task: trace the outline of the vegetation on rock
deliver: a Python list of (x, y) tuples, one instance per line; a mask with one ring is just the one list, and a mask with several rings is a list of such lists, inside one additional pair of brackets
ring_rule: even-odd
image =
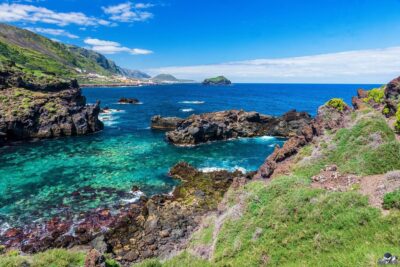
[(345, 107), (347, 107), (347, 106), (343, 99), (339, 98), (332, 98), (334, 99), (330, 99), (325, 105), (332, 108), (337, 109), (339, 111), (344, 111)]
[(371, 90), (367, 92), (367, 97), (362, 100), (366, 103), (370, 103), (368, 102), (372, 101), (379, 104), (383, 103), (384, 101), (385, 86), (381, 86), (383, 87), (377, 88), (371, 89)]
[(209, 78), (204, 80), (203, 83), (205, 85), (227, 85), (231, 84), (231, 81), (226, 78), (227, 77), (221, 76), (216, 76), (218, 77)]

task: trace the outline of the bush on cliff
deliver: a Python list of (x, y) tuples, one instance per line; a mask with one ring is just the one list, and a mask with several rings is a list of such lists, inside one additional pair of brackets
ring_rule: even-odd
[(345, 107), (347, 106), (343, 99), (339, 98), (334, 98), (330, 100), (325, 104), (325, 105), (336, 109), (340, 111), (344, 111)]
[(367, 97), (362, 100), (366, 103), (370, 103), (368, 102), (372, 101), (379, 104), (384, 102), (384, 92), (385, 86), (384, 86), (380, 88), (375, 88), (367, 92)]

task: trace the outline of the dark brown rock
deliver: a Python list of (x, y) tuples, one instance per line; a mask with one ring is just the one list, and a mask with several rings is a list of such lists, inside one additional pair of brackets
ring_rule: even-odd
[(343, 128), (348, 123), (349, 119), (349, 115), (351, 112), (351, 108), (346, 105), (343, 110), (340, 110), (333, 107), (331, 107), (327, 105), (322, 105), (324, 106), (319, 107), (317, 115), (315, 119), (316, 124), (321, 128), (319, 129), (333, 130), (337, 130)]
[(288, 137), (295, 136), (301, 133), (302, 129), (306, 125), (312, 120), (310, 115), (304, 112), (298, 112), (292, 110), (280, 117), (274, 117), (260, 114), (256, 112), (249, 112), (234, 110), (225, 111), (193, 115), (185, 120), (173, 131), (166, 133), (167, 140), (176, 145), (195, 145), (206, 142), (212, 141), (225, 140), (242, 137), (251, 137), (267, 135), (283, 137)]
[(397, 110), (397, 106), (399, 105), (400, 101), (400, 77), (394, 79), (390, 82), (387, 85), (385, 89), (385, 104), (389, 111), (387, 115), (387, 116), (391, 116), (395, 114)]
[(134, 98), (126, 98), (124, 97), (119, 99), (118, 103), (125, 104), (138, 104), (141, 102), (138, 99)]
[(105, 267), (106, 265), (104, 256), (98, 251), (95, 249), (91, 249), (87, 254), (85, 260), (85, 267)]
[(151, 118), (151, 128), (153, 129), (167, 131), (175, 130), (184, 120), (184, 119), (176, 117), (161, 117), (160, 115), (156, 115)]

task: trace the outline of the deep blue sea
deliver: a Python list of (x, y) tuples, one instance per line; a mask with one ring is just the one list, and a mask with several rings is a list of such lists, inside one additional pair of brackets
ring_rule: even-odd
[[(180, 161), (186, 161), (197, 167), (207, 171), (217, 168), (232, 170), (239, 169), (247, 171), (256, 170), (273, 150), (274, 146), (285, 141), (270, 137), (263, 137), (211, 143), (193, 147), (176, 147), (165, 142), (164, 133), (150, 130), (150, 118), (154, 115), (186, 117), (193, 114), (231, 109), (241, 109), (274, 115), (280, 115), (291, 109), (310, 112), (314, 116), (319, 105), (334, 97), (343, 98), (347, 103), (351, 103), (351, 97), (356, 94), (356, 89), (362, 87), (368, 90), (378, 85), (258, 84), (238, 84), (226, 87), (207, 87), (196, 84), (149, 86), (125, 88), (87, 88), (82, 91), (90, 104), (99, 99), (103, 105), (119, 111), (103, 117), (105, 124), (104, 131), (88, 136), (66, 138), (27, 143), (10, 147), (0, 148), (0, 228), (23, 224), (69, 213), (77, 213), (100, 207), (109, 207), (115, 204), (132, 201), (135, 197), (128, 192), (135, 184), (147, 195), (170, 192), (177, 182), (167, 176), (169, 168)], [(116, 103), (120, 97), (136, 97), (143, 103), (139, 105), (121, 105)], [(77, 192), (86, 197), (77, 200), (73, 196)]]

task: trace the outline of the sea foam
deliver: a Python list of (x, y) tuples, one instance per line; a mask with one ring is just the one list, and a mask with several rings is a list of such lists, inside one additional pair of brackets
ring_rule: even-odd
[(185, 104), (203, 104), (206, 102), (204, 101), (181, 101), (178, 103)]
[(189, 112), (193, 112), (195, 110), (191, 108), (187, 108), (189, 109), (180, 109), (181, 112), (185, 112), (185, 113)]

